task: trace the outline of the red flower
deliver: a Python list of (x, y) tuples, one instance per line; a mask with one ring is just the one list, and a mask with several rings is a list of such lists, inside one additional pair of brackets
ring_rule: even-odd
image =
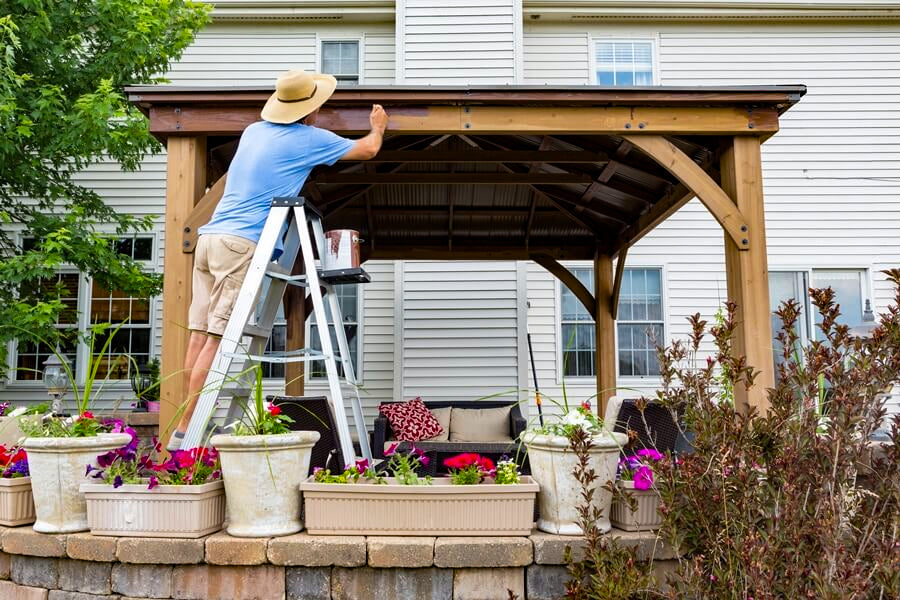
[(273, 416), (277, 416), (281, 414), (282, 410), (279, 406), (272, 404), (269, 409), (269, 413)]
[(588, 401), (584, 401), (583, 403), (582, 401), (581, 408), (582, 408), (589, 411), (591, 408), (590, 402)]
[(489, 458), (483, 457), (476, 453), (463, 453), (445, 460), (444, 463), (448, 468), (461, 470), (473, 466), (477, 466), (480, 470), (489, 471), (494, 469), (494, 463)]
[(85, 411), (81, 416), (80, 418), (87, 419), (94, 419), (94, 417), (93, 413), (89, 411)]

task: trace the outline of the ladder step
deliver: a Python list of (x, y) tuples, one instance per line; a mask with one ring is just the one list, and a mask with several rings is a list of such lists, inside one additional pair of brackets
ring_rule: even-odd
[(302, 287), (307, 287), (307, 279), (306, 275), (292, 275), (288, 269), (275, 264), (269, 266), (266, 272), (266, 276), (276, 279), (282, 280), (291, 285)]
[(240, 353), (227, 353), (224, 355), (233, 358), (240, 358), (263, 363), (276, 363), (281, 364), (286, 363), (316, 361), (329, 359), (326, 355), (319, 350), (309, 349), (301, 349), (292, 351), (278, 352), (273, 352), (263, 355), (255, 355)]
[(247, 336), (259, 338), (264, 338), (268, 339), (270, 337), (271, 331), (256, 325), (249, 324), (244, 327), (243, 334)]

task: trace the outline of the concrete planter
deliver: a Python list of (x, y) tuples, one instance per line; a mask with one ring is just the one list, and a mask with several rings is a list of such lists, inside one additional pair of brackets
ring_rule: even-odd
[(123, 446), (131, 441), (131, 436), (123, 433), (77, 438), (26, 438), (22, 446), (27, 450), (36, 512), (35, 530), (44, 533), (69, 533), (89, 530), (85, 498), (79, 488), (81, 484), (92, 481), (85, 473), (87, 464), (96, 466), (96, 459), (98, 455)]
[(35, 522), (35, 510), (30, 476), (21, 478), (0, 478), (0, 525), (7, 526), (17, 526)]
[(0, 418), (0, 445), (8, 447), (17, 445), (19, 440), (24, 436), (19, 425), (19, 417), (12, 417), (4, 416)]
[(114, 489), (110, 484), (84, 483), (79, 487), (86, 497), (88, 521), (92, 535), (144, 537), (197, 538), (221, 530), (225, 515), (225, 491), (223, 482), (219, 480), (200, 485), (161, 485), (151, 490), (147, 489), (147, 484), (127, 484)]
[(300, 517), (300, 483), (308, 473), (312, 447), (319, 440), (319, 433), (312, 431), (297, 431), (286, 434), (258, 436), (215, 435), (210, 444), (219, 451), (228, 505), (227, 534), (238, 537), (270, 537), (288, 535), (299, 531), (304, 527)]
[(397, 484), (393, 478), (387, 478), (387, 485), (368, 483), (342, 484), (317, 483), (310, 477), (299, 486), (303, 493), (307, 531), (311, 534), (337, 535), (433, 536), (528, 536), (532, 530), (534, 502), (539, 486), (529, 477), (522, 477), (522, 483), (507, 485), (485, 483), (474, 485), (453, 485), (448, 478), (435, 478), (430, 485), (413, 486)]
[[(583, 535), (582, 529), (578, 524), (577, 507), (580, 501), (580, 485), (574, 475), (577, 459), (566, 437), (526, 432), (523, 437), (527, 450), (533, 478), (540, 486), (538, 498), (540, 516), (537, 525), (540, 530), (559, 535)], [(605, 431), (593, 436), (593, 446), (590, 456), (590, 466), (598, 477), (594, 498), (594, 505), (603, 511), (598, 525), (602, 533), (612, 528), (609, 519), (612, 494), (603, 488), (607, 481), (614, 481), (620, 449), (627, 441), (627, 434)]]
[(620, 480), (617, 485), (631, 495), (637, 501), (637, 509), (633, 512), (626, 501), (618, 499), (614, 500), (611, 509), (611, 523), (619, 529), (630, 531), (650, 531), (659, 529), (662, 523), (663, 517), (659, 514), (658, 509), (660, 500), (657, 491), (653, 489), (639, 490), (634, 488), (634, 482)]

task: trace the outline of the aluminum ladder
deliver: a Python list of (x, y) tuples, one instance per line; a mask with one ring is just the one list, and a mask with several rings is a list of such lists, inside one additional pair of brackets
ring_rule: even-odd
[[(229, 372), (235, 366), (241, 368), (246, 364), (324, 361), (329, 385), (331, 403), (344, 462), (351, 465), (356, 455), (349, 428), (336, 358), (341, 360), (345, 380), (355, 389), (350, 401), (362, 456), (372, 461), (372, 456), (339, 303), (333, 286), (340, 283), (367, 283), (371, 278), (360, 268), (324, 272), (317, 267), (315, 256), (325, 256), (325, 240), (321, 212), (302, 197), (279, 197), (273, 199), (270, 211), (215, 357), (181, 445), (182, 450), (197, 447), (203, 442), (202, 435), (216, 408)], [(308, 290), (319, 331), (321, 351), (309, 348), (264, 354), (287, 285), (303, 287)], [(287, 228), (283, 251), (277, 261), (270, 260), (286, 224)], [(333, 348), (325, 306), (326, 299), (331, 313), (338, 349)], [(291, 275), (298, 254), (302, 257), (305, 275)], [(229, 411), (228, 422), (237, 417), (240, 404), (233, 399)], [(250, 346), (244, 347), (241, 342), (244, 337), (250, 337)], [(254, 323), (253, 319), (256, 307), (262, 308)], [(262, 292), (266, 278), (269, 282), (268, 290)]]

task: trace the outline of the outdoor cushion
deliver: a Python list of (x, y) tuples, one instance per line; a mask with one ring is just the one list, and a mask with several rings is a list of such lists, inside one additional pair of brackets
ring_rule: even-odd
[(387, 418), (397, 440), (406, 441), (417, 441), (433, 437), (440, 434), (443, 430), (440, 423), (424, 404), (420, 397), (407, 402), (401, 403), (382, 404), (379, 408), (380, 413)]
[(449, 442), (478, 442), (511, 441), (510, 432), (510, 405), (505, 407), (478, 409), (468, 409), (453, 407), (451, 412)]
[(443, 431), (436, 436), (427, 439), (430, 441), (448, 441), (450, 428), (451, 414), (451, 407), (446, 407), (442, 408), (431, 408), (430, 411), (441, 425)]

